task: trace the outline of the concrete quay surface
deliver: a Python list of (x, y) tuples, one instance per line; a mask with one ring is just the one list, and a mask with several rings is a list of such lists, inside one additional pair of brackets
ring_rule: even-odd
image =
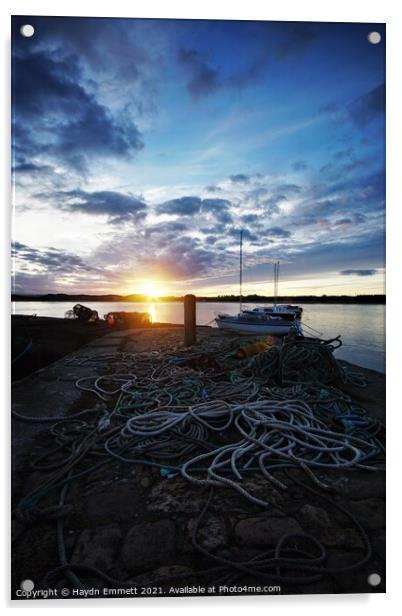
[[(302, 484), (290, 482), (289, 489), (281, 493), (260, 474), (246, 477), (243, 484), (273, 504), (269, 510), (262, 510), (229, 489), (216, 490), (213, 505), (198, 534), (198, 543), (219, 560), (210, 561), (193, 547), (191, 536), (209, 491), (189, 483), (178, 474), (168, 477), (162, 475), (159, 469), (148, 466), (124, 464), (115, 460), (72, 484), (67, 497), (68, 512), (64, 518), (65, 546), (69, 563), (98, 568), (111, 577), (122, 580), (127, 584), (149, 587), (166, 577), (178, 576), (174, 585), (215, 584), (218, 574), (214, 572), (220, 559), (243, 561), (256, 558), (262, 549), (273, 550), (281, 536), (287, 533), (310, 533), (324, 545), (327, 551), (327, 566), (337, 569), (359, 562), (364, 552), (362, 537), (349, 517), (332, 505), (336, 503), (351, 513), (364, 528), (372, 547), (371, 556), (363, 566), (345, 573), (335, 573), (308, 584), (289, 583), (280, 589), (283, 594), (381, 592), (385, 590), (385, 480), (383, 472), (359, 470), (318, 472), (319, 479), (332, 486), (332, 493), (322, 497), (316, 492), (303, 490), (308, 478), (297, 470), (288, 473)], [(184, 329), (176, 326), (116, 331), (93, 341), (54, 363), (12, 384), (12, 409), (18, 414), (36, 418), (57, 418), (71, 415), (96, 404), (94, 396), (75, 387), (77, 379), (107, 372), (108, 355), (121, 352), (131, 353), (181, 347)], [(12, 568), (12, 599), (22, 580), (33, 580), (38, 588), (49, 572), (59, 565), (56, 519), (46, 515), (38, 520), (15, 516), (13, 521)], [(36, 423), (22, 421), (17, 418), (12, 420), (12, 486), (14, 506), (41, 483), (48, 472), (31, 466), (33, 457), (47, 454), (55, 445), (49, 429), (54, 422)], [(385, 423), (385, 375), (349, 365), (365, 375), (369, 384), (364, 390), (347, 384), (345, 391), (373, 417)], [(215, 328), (198, 327), (197, 341), (225, 336)], [(57, 491), (45, 497), (43, 507), (57, 506)], [(253, 580), (235, 571), (233, 579), (250, 586)], [(87, 586), (103, 585), (96, 577), (86, 576)], [(90, 355), (106, 359), (95, 364), (83, 361)], [(369, 584), (371, 574), (379, 574), (381, 582), (375, 586)], [(212, 574), (201, 579), (196, 573), (209, 568)]]

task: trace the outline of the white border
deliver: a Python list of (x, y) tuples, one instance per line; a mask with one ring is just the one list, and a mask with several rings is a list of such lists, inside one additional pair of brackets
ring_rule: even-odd
[[(259, 614), (271, 610), (280, 613), (302, 616), (313, 613), (339, 616), (340, 609), (378, 615), (379, 610), (387, 610), (398, 601), (400, 561), (400, 470), (401, 402), (399, 392), (402, 365), (401, 352), (402, 308), (401, 251), (402, 235), (401, 216), (402, 200), (400, 117), (402, 108), (401, 59), (401, 10), (394, 0), (361, 1), (339, 0), (328, 2), (312, 0), (288, 0), (284, 2), (253, 0), (236, 4), (231, 0), (202, 0), (198, 3), (174, 0), (137, 2), (117, 0), (103, 4), (82, 0), (34, 0), (4, 0), (1, 7), (1, 19), (3, 53), (1, 88), (2, 95), (3, 143), (2, 187), (3, 197), (1, 278), (3, 303), (1, 323), (5, 340), (9, 341), (9, 234), (10, 210), (6, 207), (10, 201), (9, 178), (9, 68), (10, 14), (91, 16), (247, 19), (261, 19), (295, 21), (386, 22), (387, 26), (387, 294), (388, 301), (387, 312), (388, 332), (387, 343), (388, 447), (387, 499), (388, 517), (387, 595), (338, 595), (216, 598), (200, 599), (100, 600), (18, 603), (9, 601), (9, 551), (3, 549), (1, 580), (3, 601), (7, 607), (18, 611), (28, 608), (35, 610), (62, 608), (90, 611), (101, 609), (131, 609), (137, 612), (162, 610), (167, 614), (190, 610), (197, 614), (207, 610), (227, 609), (234, 612), (249, 610)], [(9, 442), (9, 347), (3, 343), (3, 353), (0, 373), (2, 377), (3, 415), (6, 424), (2, 432), (4, 440), (4, 469), (8, 469)], [(2, 513), (3, 528), (8, 535), (9, 497), (7, 492)], [(6, 472), (5, 490), (9, 490), (8, 470)]]

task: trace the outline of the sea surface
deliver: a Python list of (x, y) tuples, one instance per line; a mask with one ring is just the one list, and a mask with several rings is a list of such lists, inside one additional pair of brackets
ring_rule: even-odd
[[(326, 339), (332, 338), (340, 334), (344, 345), (336, 351), (336, 356), (358, 365), (385, 373), (385, 305), (345, 304), (301, 304), (304, 308), (302, 321), (305, 335), (318, 335), (311, 328), (315, 329)], [(183, 323), (183, 304), (173, 302), (134, 303), (126, 302), (85, 302), (86, 306), (98, 311), (100, 317), (111, 311), (150, 311), (153, 322)], [(13, 314), (19, 314), (56, 317), (63, 317), (66, 311), (73, 307), (73, 302), (13, 302)], [(197, 302), (197, 325), (213, 325), (214, 317), (220, 312), (234, 314), (238, 313), (238, 304), (230, 303)], [(254, 307), (259, 304), (244, 304), (244, 307)]]

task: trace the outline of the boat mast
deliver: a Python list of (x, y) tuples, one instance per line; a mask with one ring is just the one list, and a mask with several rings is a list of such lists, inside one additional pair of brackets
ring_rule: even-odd
[(239, 262), (240, 269), (239, 288), (240, 286), (239, 293), (239, 305), (240, 313), (242, 310), (242, 246), (243, 234), (243, 230), (241, 230), (240, 233), (240, 257), (239, 255), (240, 264)]
[(279, 271), (279, 261), (278, 261), (274, 263), (274, 305), (276, 308), (277, 303), (278, 293)]

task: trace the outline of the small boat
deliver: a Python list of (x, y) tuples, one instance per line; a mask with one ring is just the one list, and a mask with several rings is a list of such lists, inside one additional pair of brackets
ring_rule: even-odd
[(151, 325), (151, 318), (149, 312), (135, 312), (113, 311), (104, 315), (104, 319), (110, 327), (118, 326), (127, 328), (146, 327)]
[(259, 307), (248, 310), (243, 310), (244, 313), (253, 314), (277, 315), (282, 316), (285, 318), (295, 316), (300, 319), (303, 311), (303, 308), (296, 305), (284, 304), (276, 304), (278, 305)]
[[(221, 313), (214, 319), (219, 329), (247, 334), (275, 335), (280, 336), (287, 335), (292, 328), (301, 333), (302, 330), (300, 321), (302, 312), (302, 307), (289, 304), (277, 304), (275, 300), (274, 306), (259, 307), (252, 309), (242, 309), (242, 237), (243, 233), (241, 230), (240, 235), (240, 312), (236, 315)], [(279, 269), (279, 262), (274, 263), (274, 277), (275, 299), (278, 293)]]
[(301, 326), (300, 321), (296, 318), (294, 314), (285, 316), (268, 314), (264, 314), (252, 311), (242, 311), (235, 315), (231, 315), (222, 313), (217, 316), (215, 320), (219, 329), (247, 334), (268, 335), (275, 335), (280, 336), (287, 335), (292, 327), (297, 331), (301, 332)]

